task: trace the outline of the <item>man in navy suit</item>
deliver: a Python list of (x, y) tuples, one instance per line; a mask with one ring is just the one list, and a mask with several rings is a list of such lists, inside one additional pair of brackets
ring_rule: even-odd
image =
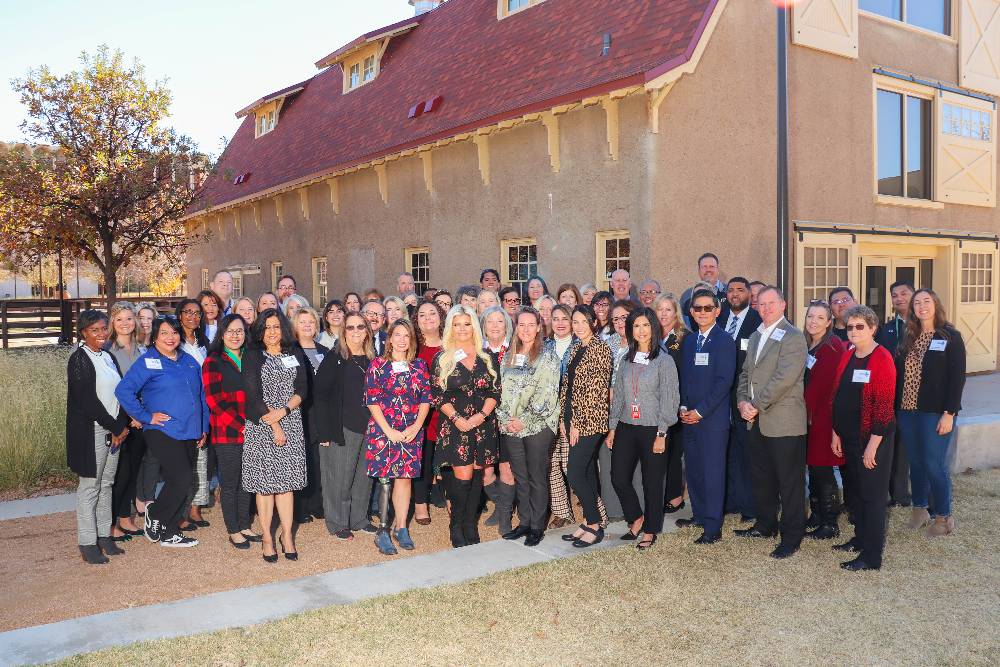
[(725, 513), (740, 513), (742, 522), (753, 521), (756, 517), (750, 477), (750, 467), (746, 454), (747, 426), (736, 406), (737, 378), (746, 356), (750, 337), (759, 327), (762, 321), (758, 312), (751, 307), (752, 285), (745, 277), (735, 277), (729, 280), (727, 291), (727, 300), (730, 306), (730, 314), (724, 319), (720, 319), (719, 324), (734, 341), (737, 349), (737, 371), (731, 391), (731, 412), (732, 426), (727, 457), (727, 475)]
[[(890, 297), (894, 313), (891, 319), (882, 325), (876, 335), (876, 341), (887, 349), (896, 357), (899, 345), (905, 338), (911, 302), (915, 291), (914, 285), (906, 281), (896, 281), (890, 287)], [(901, 446), (901, 435), (897, 426), (890, 478), (890, 505), (900, 507), (910, 506), (911, 496), (909, 484), (909, 467), (905, 447)]]
[(737, 347), (732, 337), (716, 324), (721, 311), (720, 299), (712, 290), (698, 290), (692, 297), (689, 312), (696, 330), (684, 338), (681, 350), (681, 405), (680, 416), (686, 461), (688, 490), (694, 514), (693, 520), (678, 520), (678, 525), (700, 524), (705, 530), (697, 540), (696, 544), (712, 544), (720, 541), (726, 488), (726, 460), (730, 426), (730, 407), (731, 391), (736, 371)]

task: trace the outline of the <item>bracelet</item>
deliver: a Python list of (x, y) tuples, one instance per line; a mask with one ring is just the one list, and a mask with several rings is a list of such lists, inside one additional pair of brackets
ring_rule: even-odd
[(453, 423), (456, 423), (458, 418), (457, 411), (446, 417)]

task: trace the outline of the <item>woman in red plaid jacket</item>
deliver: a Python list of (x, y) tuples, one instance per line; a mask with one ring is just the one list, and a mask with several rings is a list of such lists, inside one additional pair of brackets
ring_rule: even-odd
[(834, 434), (832, 444), (833, 453), (846, 459), (852, 482), (847, 501), (855, 520), (855, 537), (833, 549), (860, 554), (855, 559), (841, 564), (842, 568), (852, 571), (880, 569), (886, 533), (887, 501), (894, 446), (896, 371), (893, 355), (873, 339), (880, 323), (876, 315), (868, 306), (854, 306), (843, 315), (847, 323), (847, 335), (852, 347), (843, 353), (835, 376), (832, 414)]
[(206, 400), (210, 411), (211, 443), (215, 448), (221, 492), (220, 502), (230, 542), (238, 549), (250, 549), (250, 542), (261, 542), (261, 537), (252, 532), (250, 510), (251, 494), (245, 491), (242, 484), (242, 455), (246, 414), (244, 382), (242, 372), (242, 358), (247, 335), (247, 326), (242, 316), (231, 314), (222, 319), (218, 328), (219, 333), (211, 343), (202, 371)]

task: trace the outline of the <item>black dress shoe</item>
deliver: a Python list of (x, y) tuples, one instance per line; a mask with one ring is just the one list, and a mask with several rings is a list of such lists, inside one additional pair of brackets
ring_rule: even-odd
[(757, 538), (773, 538), (777, 536), (777, 531), (768, 532), (764, 532), (758, 529), (756, 525), (747, 529), (736, 529), (733, 531), (735, 535), (742, 537)]
[(755, 522), (755, 517), (749, 516), (741, 513), (740, 520), (743, 523)]
[(690, 519), (683, 518), (675, 520), (675, 525), (681, 528), (693, 526), (697, 525), (697, 522), (692, 518)]
[(706, 532), (696, 539), (694, 543), (697, 544), (708, 545), (718, 543), (721, 539), (721, 533), (709, 534)]
[(524, 543), (525, 547), (532, 547), (537, 546), (541, 542), (544, 537), (544, 532), (541, 530), (531, 530), (528, 535)]
[(869, 565), (859, 557), (853, 560), (841, 563), (840, 568), (850, 571), (855, 571), (878, 570), (881, 568)]
[(241, 532), (243, 536), (248, 542), (255, 543), (262, 543), (262, 537), (263, 536), (251, 533)]
[(670, 502), (666, 503), (664, 509), (664, 513), (668, 514), (676, 512), (684, 508), (686, 503), (683, 499), (679, 505), (674, 505)]
[(296, 523), (303, 524), (311, 523), (313, 521), (313, 517), (309, 514), (305, 514), (296, 518), (295, 521)]
[(799, 550), (799, 545), (788, 545), (780, 544), (771, 552), (770, 557), (777, 559), (784, 559), (790, 557)]
[(806, 537), (812, 539), (826, 540), (835, 538), (840, 535), (839, 527), (833, 524), (829, 525), (824, 524), (812, 530), (806, 531)]
[(198, 527), (204, 528), (210, 526), (210, 522), (206, 520), (202, 519), (198, 520), (190, 519), (189, 517), (188, 521), (192, 524)]
[(529, 535), (533, 531), (525, 525), (519, 525), (518, 527), (502, 535), (502, 538), (506, 540), (516, 540)]
[(245, 539), (241, 542), (235, 542), (230, 536), (229, 539), (230, 543), (237, 549), (242, 550), (247, 550), (251, 548), (251, 542)]
[(847, 542), (842, 544), (832, 546), (833, 550), (845, 552), (860, 552), (860, 548), (857, 544), (853, 538)]

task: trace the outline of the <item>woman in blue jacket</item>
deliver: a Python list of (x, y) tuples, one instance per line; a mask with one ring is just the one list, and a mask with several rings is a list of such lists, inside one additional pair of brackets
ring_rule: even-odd
[(145, 522), (145, 534), (148, 539), (167, 547), (188, 547), (197, 545), (198, 541), (181, 535), (178, 526), (186, 511), (186, 500), (192, 481), (193, 467), (199, 448), (204, 447), (209, 427), (209, 411), (206, 405), (200, 365), (193, 357), (179, 349), (181, 342), (181, 327), (175, 318), (164, 317), (154, 320), (151, 333), (152, 347), (134, 363), (116, 389), (115, 395), (127, 413), (141, 423), (148, 449), (160, 463), (164, 486), (156, 501), (147, 503)]

